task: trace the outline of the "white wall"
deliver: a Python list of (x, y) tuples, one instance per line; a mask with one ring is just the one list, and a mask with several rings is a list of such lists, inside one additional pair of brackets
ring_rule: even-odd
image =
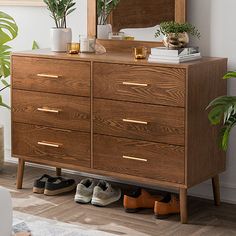
[[(193, 42), (200, 46), (202, 54), (206, 56), (210, 56), (229, 57), (229, 69), (236, 69), (236, 32), (235, 28), (236, 20), (236, 13), (235, 15), (236, 4), (236, 0), (188, 0), (188, 21), (197, 26), (202, 34), (201, 40)], [(15, 19), (19, 26), (19, 37), (14, 41), (13, 46), (14, 50), (23, 50), (30, 49), (33, 40), (36, 40), (42, 48), (49, 47), (49, 29), (53, 24), (45, 8), (37, 7), (4, 7), (0, 6), (0, 10), (11, 14)], [(236, 203), (236, 154), (236, 145), (234, 145), (236, 138), (236, 130), (235, 128), (230, 141), (230, 146), (228, 154), (227, 172), (222, 175), (222, 198), (226, 201)], [(69, 26), (72, 27), (74, 34), (74, 40), (78, 40), (78, 35), (82, 34), (86, 34), (86, 10), (87, 12), (86, 0), (77, 0), (78, 11), (69, 18)], [(10, 116), (8, 111), (0, 109), (0, 123), (5, 124), (6, 136), (6, 148), (10, 149)], [(194, 188), (191, 192), (192, 194), (209, 198), (212, 198), (212, 191), (209, 182), (208, 182)], [(229, 81), (229, 94), (236, 95), (236, 80)]]

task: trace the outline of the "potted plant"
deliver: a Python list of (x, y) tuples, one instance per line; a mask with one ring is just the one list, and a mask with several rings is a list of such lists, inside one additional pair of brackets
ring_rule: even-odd
[(159, 37), (160, 35), (164, 35), (164, 38), (163, 42), (166, 47), (169, 48), (173, 49), (186, 47), (186, 46), (189, 42), (189, 34), (195, 37), (200, 38), (200, 33), (194, 26), (189, 23), (179, 23), (171, 21), (167, 22), (162, 22), (160, 25), (160, 29), (156, 31), (155, 37)]
[(72, 13), (75, 9), (75, 7), (74, 9), (75, 4), (74, 0), (44, 0), (44, 2), (47, 6), (47, 7), (50, 12), (53, 19), (55, 23), (55, 27), (51, 28), (51, 50), (57, 52), (65, 52), (67, 49), (67, 44), (71, 42), (72, 40), (72, 33), (71, 28), (67, 28), (67, 16)]
[(97, 0), (97, 15), (98, 19), (97, 32), (97, 38), (102, 39), (108, 39), (109, 37), (109, 33), (113, 32), (112, 31), (112, 25), (110, 24), (108, 24), (108, 18), (111, 13), (116, 7), (119, 4), (120, 0)]
[[(9, 108), (10, 108), (3, 100), (2, 95), (4, 91), (10, 87), (10, 85), (7, 79), (9, 77), (10, 73), (10, 51), (11, 47), (6, 44), (11, 41), (17, 36), (18, 32), (18, 28), (16, 23), (12, 17), (5, 13), (0, 11), (0, 85), (0, 107)], [(2, 169), (4, 160), (4, 144), (3, 139), (4, 141), (3, 127), (4, 126), (0, 125), (0, 169)]]
[[(220, 125), (221, 129), (219, 134), (220, 138), (220, 142), (219, 145), (222, 150), (226, 151), (228, 147), (229, 138), (231, 130), (233, 129), (236, 124), (236, 96), (222, 96), (215, 99), (211, 102), (207, 108), (208, 109), (210, 109), (208, 116), (209, 119), (212, 125)], [(223, 78), (223, 79), (236, 78), (236, 72), (228, 72)]]

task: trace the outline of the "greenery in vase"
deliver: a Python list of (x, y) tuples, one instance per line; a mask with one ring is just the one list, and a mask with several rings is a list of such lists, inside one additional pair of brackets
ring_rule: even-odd
[(10, 85), (7, 79), (9, 77), (10, 73), (10, 59), (11, 47), (6, 44), (14, 39), (15, 39), (18, 33), (18, 27), (14, 19), (9, 15), (5, 13), (0, 11), (0, 81), (1, 85), (0, 90), (0, 106), (2, 106), (8, 108), (10, 107), (7, 104), (3, 102), (2, 95), (1, 95), (4, 90), (10, 87)]
[[(228, 145), (230, 133), (233, 128), (236, 124), (236, 96), (222, 96), (215, 99), (208, 105), (207, 109), (211, 109), (208, 115), (209, 121), (210, 119), (211, 124), (216, 125), (220, 125), (221, 127), (219, 137), (220, 135), (220, 141), (219, 145), (222, 150), (226, 151), (228, 147)], [(228, 72), (223, 78), (223, 79), (236, 78), (236, 72)]]
[(110, 14), (117, 6), (119, 4), (120, 0), (97, 0), (97, 9), (98, 23), (99, 25), (103, 25), (107, 24), (107, 21)]
[(195, 37), (200, 38), (200, 32), (196, 29), (197, 28), (189, 23), (180, 23), (172, 21), (167, 21), (169, 22), (162, 22), (160, 25), (160, 30), (159, 28), (155, 34), (155, 37), (159, 37), (162, 34), (166, 36), (167, 35), (171, 33), (177, 34), (175, 35), (177, 36), (181, 33), (187, 33)]
[(51, 16), (55, 22), (56, 28), (67, 28), (67, 16), (73, 12), (76, 8), (74, 7), (76, 3), (75, 4), (74, 0), (43, 0), (51, 14)]

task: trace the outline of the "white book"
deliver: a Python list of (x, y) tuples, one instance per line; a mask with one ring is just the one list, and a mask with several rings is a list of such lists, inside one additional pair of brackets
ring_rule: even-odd
[(182, 55), (176, 57), (170, 56), (160, 56), (152, 55), (152, 53), (149, 57), (149, 58), (154, 59), (161, 60), (165, 59), (163, 60), (174, 60), (185, 59), (194, 57), (198, 57), (201, 56), (201, 53), (196, 53), (194, 54), (184, 55), (180, 56)]
[(150, 58), (149, 57), (148, 62), (153, 63), (165, 63), (170, 64), (168, 63), (173, 64), (179, 64), (183, 62), (193, 61), (194, 60), (198, 60), (202, 58), (201, 56), (195, 56), (197, 57), (182, 58), (169, 60), (165, 59), (161, 58), (163, 59), (156, 59)]
[(181, 55), (187, 55), (197, 53), (199, 52), (199, 48), (197, 47), (192, 47), (176, 49), (169, 49), (165, 47), (157, 47), (155, 48), (151, 48), (151, 53), (152, 55), (161, 56), (171, 56), (175, 57)]

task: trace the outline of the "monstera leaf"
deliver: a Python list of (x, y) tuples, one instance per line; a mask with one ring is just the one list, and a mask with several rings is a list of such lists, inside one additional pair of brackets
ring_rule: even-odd
[[(0, 78), (3, 77), (5, 78), (9, 76), (10, 74), (10, 51), (11, 47), (7, 45), (0, 45)], [(2, 81), (4, 81), (3, 79)]]
[(5, 13), (0, 11), (0, 45), (2, 45), (12, 40), (16, 37), (18, 32), (18, 28), (16, 23), (14, 19), (12, 17)]

